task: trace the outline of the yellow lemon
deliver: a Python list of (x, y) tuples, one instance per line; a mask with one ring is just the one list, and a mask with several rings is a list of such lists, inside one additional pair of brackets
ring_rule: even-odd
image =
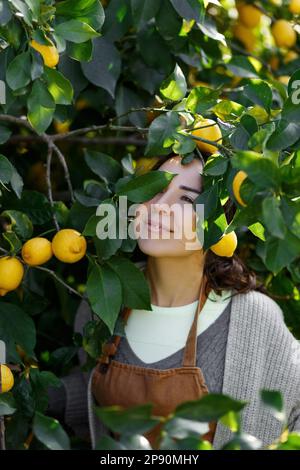
[(80, 98), (75, 102), (75, 106), (76, 110), (80, 110), (89, 108), (90, 107), (90, 103), (85, 99), (84, 98)]
[(83, 258), (86, 252), (87, 245), (85, 237), (77, 231), (73, 229), (62, 229), (55, 234), (52, 241), (52, 249), (55, 256), (61, 261), (67, 263), (74, 263), (78, 261)]
[(255, 48), (256, 38), (251, 29), (249, 29), (242, 24), (240, 23), (236, 24), (233, 28), (233, 34), (244, 46), (248, 52), (251, 52)]
[(245, 207), (246, 207), (246, 204), (242, 199), (240, 195), (240, 188), (243, 182), (247, 177), (247, 173), (241, 170), (242, 171), (238, 171), (236, 175), (234, 176), (232, 184), (233, 193), (235, 197), (239, 204)]
[(44, 62), (45, 65), (52, 68), (56, 66), (58, 64), (59, 60), (59, 54), (57, 49), (55, 45), (50, 41), (52, 45), (45, 45), (41, 44), (34, 40), (31, 40), (30, 45), (33, 48), (38, 51), (42, 55)]
[(55, 120), (54, 119), (53, 123), (55, 130), (57, 133), (62, 134), (68, 132), (70, 128), (70, 124), (73, 122), (71, 120), (67, 120), (62, 122)]
[(289, 48), (293, 47), (296, 43), (297, 37), (296, 33), (291, 23), (286, 20), (282, 19), (278, 19), (273, 25), (271, 29), (272, 34), (274, 38), (275, 42), (278, 47), (285, 47)]
[(52, 245), (50, 241), (43, 237), (35, 237), (25, 242), (22, 248), (22, 257), (25, 263), (31, 266), (35, 266), (43, 264), (47, 262), (51, 258), (53, 254), (52, 249)]
[(254, 6), (249, 4), (241, 4), (236, 7), (238, 8), (237, 9), (239, 14), (239, 18), (242, 24), (248, 28), (254, 28), (260, 24), (262, 14), (260, 10)]
[(0, 296), (4, 296), (8, 292), (16, 289), (20, 284), (22, 280), (24, 274), (24, 270), (23, 265), (17, 258), (9, 256), (5, 256), (0, 258)]
[(153, 157), (149, 158), (141, 157), (136, 162), (135, 168), (135, 172), (137, 175), (141, 175), (146, 173), (151, 170), (152, 167), (159, 161), (159, 157)]
[[(214, 121), (210, 119), (206, 119), (199, 117), (195, 119), (193, 126), (199, 129), (193, 129), (191, 134), (197, 137), (203, 138), (219, 143), (217, 144), (222, 144), (222, 134), (219, 126)], [(201, 151), (211, 154), (217, 151), (219, 149), (212, 144), (206, 143), (196, 139), (196, 144)]]
[(0, 366), (1, 382), (1, 388), (2, 394), (11, 390), (14, 384), (14, 377), (9, 367), (4, 364), (1, 364)]
[(292, 61), (297, 59), (299, 57), (297, 53), (295, 51), (291, 50), (289, 50), (285, 55), (284, 59), (283, 60), (284, 63), (286, 64)]
[(282, 75), (284, 76), (279, 76), (278, 79), (279, 82), (287, 86), (289, 82), (290, 78), (290, 76), (286, 75)]
[(237, 246), (237, 237), (234, 231), (231, 232), (223, 235), (221, 239), (215, 244), (210, 247), (211, 251), (213, 251), (216, 255), (226, 257), (232, 257), (233, 254)]
[(289, 7), (288, 7), (290, 12), (297, 15), (300, 14), (300, 0), (291, 0), (289, 3)]

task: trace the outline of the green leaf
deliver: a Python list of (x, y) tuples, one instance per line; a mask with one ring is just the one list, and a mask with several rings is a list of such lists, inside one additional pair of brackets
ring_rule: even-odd
[(53, 450), (70, 450), (70, 441), (68, 436), (60, 424), (57, 420), (50, 417), (44, 415), (39, 412), (36, 412), (34, 417), (33, 424), (33, 432), (37, 439), (45, 445), (48, 449)]
[(112, 335), (114, 331), (114, 327), (119, 314), (122, 302), (122, 287), (119, 278), (112, 269), (105, 265), (100, 266), (96, 264), (92, 269), (88, 277), (86, 290), (89, 302), (90, 302), (92, 310), (100, 317), (107, 326)]
[(113, 44), (106, 39), (101, 37), (93, 40), (93, 57), (91, 61), (85, 63), (81, 63), (82, 70), (86, 78), (93, 84), (106, 90), (114, 99), (116, 84), (121, 71), (121, 61), (119, 52)]
[(180, 405), (175, 409), (174, 416), (201, 422), (207, 422), (219, 419), (230, 411), (238, 412), (242, 410), (248, 402), (235, 400), (227, 395), (214, 393), (210, 393), (197, 400), (188, 401)]
[(251, 232), (257, 237), (263, 241), (265, 241), (266, 240), (265, 235), (265, 230), (262, 224), (258, 222), (253, 224), (248, 227)]
[[(0, 396), (0, 416), (3, 416), (10, 415), (14, 414), (17, 409), (16, 407), (16, 403), (12, 394), (7, 392), (8, 393), (1, 393)], [(1, 8), (1, 3), (0, 6)]]
[(271, 409), (273, 416), (277, 419), (282, 422), (285, 420), (285, 416), (283, 398), (281, 392), (277, 391), (273, 391), (265, 389), (261, 390), (260, 391), (260, 396), (262, 401), (264, 405)]
[(154, 119), (149, 128), (147, 148), (146, 146), (145, 155), (150, 156), (159, 154), (163, 155), (171, 153), (171, 147), (175, 140), (175, 135), (177, 130), (180, 126), (180, 120), (178, 114), (173, 112), (167, 112)]
[(45, 67), (45, 73), (44, 75), (48, 85), (48, 90), (52, 96), (56, 104), (67, 105), (72, 103), (73, 97), (73, 88), (69, 80), (63, 76), (63, 74), (52, 68)]
[(156, 194), (167, 186), (176, 175), (176, 173), (172, 173), (165, 171), (156, 171), (154, 170), (142, 175), (136, 177), (132, 179), (127, 183), (123, 185), (121, 189), (117, 190), (117, 196), (127, 196), (128, 200), (134, 202), (142, 202), (146, 201), (150, 199)]
[(50, 203), (45, 195), (37, 191), (24, 190), (22, 193), (21, 199), (15, 199), (10, 201), (10, 206), (12, 210), (17, 210), (25, 213), (30, 219), (33, 225), (41, 225), (47, 222), (51, 219), (52, 212)]
[(22, 247), (22, 243), (15, 233), (12, 231), (7, 231), (3, 233), (3, 238), (7, 241), (10, 246), (10, 248), (9, 250), (12, 255), (15, 255)]
[(266, 241), (265, 254), (265, 259), (264, 261), (267, 268), (276, 276), (284, 267), (286, 267), (298, 257), (300, 252), (300, 240), (294, 235), (291, 232), (287, 231), (284, 240), (279, 239), (277, 238), (271, 237)]
[(81, 43), (93, 38), (97, 37), (101, 34), (96, 31), (88, 24), (77, 19), (73, 19), (59, 24), (55, 27), (55, 33), (66, 40), (76, 43)]
[(0, 125), (0, 145), (1, 145), (7, 141), (10, 137), (12, 132), (11, 131), (11, 130), (4, 126)]
[(160, 87), (160, 92), (164, 97), (173, 101), (177, 101), (181, 99), (185, 96), (187, 89), (187, 84), (183, 73), (180, 67), (176, 64), (174, 70), (171, 75), (164, 80)]
[(218, 183), (212, 185), (198, 196), (196, 198), (194, 201), (194, 205), (200, 204), (204, 204), (204, 220), (206, 220), (212, 216), (215, 212), (217, 209), (219, 201), (219, 187)]
[(260, 79), (253, 79), (249, 84), (244, 87), (244, 95), (254, 103), (264, 108), (269, 112), (271, 107), (272, 101), (272, 91), (268, 83)]
[(250, 138), (253, 134), (257, 132), (258, 128), (257, 122), (256, 122), (255, 118), (249, 115), (243, 115), (240, 121), (240, 123), (230, 137), (230, 142), (234, 148), (241, 150), (248, 150), (248, 142)]
[(273, 196), (265, 198), (262, 204), (262, 208), (263, 220), (265, 225), (271, 234), (275, 237), (282, 239), (284, 239), (287, 229), (283, 217), (280, 207), (280, 201)]
[(56, 14), (59, 16), (64, 16), (68, 18), (74, 18), (88, 24), (96, 30), (99, 30), (102, 26), (104, 22), (105, 16), (103, 8), (101, 2), (98, 0), (66, 0), (60, 2), (56, 4)]
[(13, 173), (13, 167), (9, 160), (4, 156), (5, 155), (0, 154), (0, 181), (5, 184), (5, 183), (9, 183), (12, 177)]
[(16, 90), (24, 87), (30, 83), (31, 79), (31, 57), (29, 51), (20, 54), (15, 57), (9, 64), (7, 68), (6, 75), (6, 79), (7, 83), (12, 90)]
[(217, 100), (220, 94), (220, 91), (207, 87), (202, 86), (193, 88), (187, 98), (186, 103), (186, 109), (194, 113), (201, 114), (215, 106)]
[(202, 22), (203, 18), (204, 18), (205, 12), (204, 4), (202, 0), (171, 0), (171, 3), (179, 15), (186, 20), (194, 20), (197, 22)]
[(294, 101), (293, 93), (285, 102), (281, 114), (281, 118), (274, 132), (270, 137), (267, 142), (267, 147), (271, 150), (281, 150), (287, 148), (292, 145), (296, 143), (300, 138), (300, 108), (299, 104), (296, 100)]
[(252, 151), (238, 151), (231, 157), (231, 162), (233, 167), (243, 170), (247, 173), (248, 178), (259, 188), (263, 189), (272, 187), (270, 188), (278, 189), (280, 184), (280, 174), (279, 169), (271, 159), (264, 157), (260, 154)]
[(140, 25), (148, 21), (155, 16), (160, 7), (160, 2), (154, 2), (151, 0), (130, 0), (131, 6), (132, 16), (135, 26), (140, 27)]
[(118, 180), (122, 175), (122, 166), (113, 158), (103, 153), (91, 150), (84, 149), (84, 156), (86, 163), (92, 171), (104, 181), (107, 182), (114, 182)]
[(148, 403), (143, 405), (133, 406), (128, 409), (121, 409), (118, 407), (95, 407), (96, 414), (109, 429), (116, 433), (126, 433), (126, 435), (135, 434), (141, 434), (151, 429), (160, 421), (159, 418), (153, 417), (151, 413), (153, 405)]
[(68, 46), (68, 54), (71, 58), (80, 62), (87, 62), (91, 60), (92, 59), (93, 51), (93, 45), (92, 40), (88, 40), (88, 41), (81, 43), (78, 44), (74, 43), (69, 43)]
[(0, 26), (5, 26), (10, 20), (12, 16), (12, 13), (6, 0), (0, 0)]
[(22, 212), (15, 210), (7, 210), (3, 212), (2, 212), (1, 216), (4, 217), (8, 217), (12, 226), (12, 228), (19, 237), (23, 239), (30, 239), (33, 233), (33, 227), (32, 223), (30, 219), (27, 215)]
[(122, 285), (123, 299), (124, 304), (128, 307), (133, 308), (151, 310), (151, 301), (149, 288), (144, 276), (140, 269), (132, 262), (126, 258), (122, 258), (116, 256), (109, 259), (107, 263), (110, 267), (118, 276)]
[(234, 56), (230, 61), (226, 63), (227, 68), (235, 75), (239, 77), (248, 78), (258, 78), (257, 73), (254, 67), (247, 57), (243, 56)]
[(237, 120), (243, 113), (245, 109), (242, 105), (233, 101), (227, 100), (223, 100), (216, 104), (212, 109), (215, 115), (225, 122), (233, 122)]
[(227, 158), (217, 154), (212, 156), (206, 161), (203, 171), (203, 174), (213, 176), (217, 176), (222, 175), (226, 172), (228, 165), (228, 160)]
[(34, 322), (21, 308), (14, 304), (1, 301), (0, 304), (0, 323), (1, 339), (6, 343), (7, 357), (7, 362), (13, 362), (20, 363), (20, 358), (16, 350), (16, 344), (19, 344), (30, 357), (34, 356), (34, 349), (36, 341), (36, 336)]
[(51, 124), (55, 108), (55, 102), (52, 96), (42, 82), (38, 80), (36, 80), (33, 85), (31, 93), (28, 98), (27, 102), (28, 110), (28, 119), (30, 123), (34, 128), (40, 134), (46, 131), (50, 124)]

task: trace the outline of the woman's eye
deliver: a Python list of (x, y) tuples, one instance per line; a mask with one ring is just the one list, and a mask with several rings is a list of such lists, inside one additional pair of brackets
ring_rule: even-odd
[(193, 200), (187, 196), (183, 196), (182, 199), (186, 200), (191, 203), (193, 203)]

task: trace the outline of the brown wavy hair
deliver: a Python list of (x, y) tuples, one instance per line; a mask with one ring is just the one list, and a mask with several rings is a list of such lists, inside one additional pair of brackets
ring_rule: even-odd
[[(256, 290), (268, 295), (269, 295), (263, 284), (258, 282), (255, 272), (249, 269), (241, 258), (235, 253), (234, 253), (232, 257), (223, 257), (216, 255), (212, 250), (207, 250), (205, 255), (204, 274), (207, 280), (206, 287), (206, 296), (211, 288), (218, 294), (221, 294), (222, 290), (231, 290), (235, 291), (232, 296), (242, 293), (248, 292), (252, 290)], [(236, 212), (236, 207), (233, 201), (229, 198), (224, 206), (224, 211), (228, 225)], [(151, 166), (150, 170), (156, 170), (173, 155), (163, 155)], [(206, 164), (202, 158), (195, 155), (195, 158), (199, 158), (203, 165)]]

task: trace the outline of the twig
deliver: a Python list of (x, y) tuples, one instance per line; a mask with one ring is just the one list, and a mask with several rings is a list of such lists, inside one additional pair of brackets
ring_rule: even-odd
[(52, 276), (55, 279), (60, 283), (68, 290), (72, 293), (80, 297), (81, 298), (83, 298), (83, 296), (77, 291), (67, 284), (58, 276), (57, 276), (55, 272), (47, 268), (40, 266), (33, 266), (34, 269), (37, 269), (45, 272)]
[[(70, 136), (65, 140), (70, 144), (80, 144), (85, 146), (92, 145), (100, 145), (98, 144), (111, 145), (109, 144), (124, 146), (128, 145), (143, 146), (147, 143), (145, 139), (141, 139), (130, 137), (74, 137)], [(35, 135), (21, 135), (17, 134), (19, 135), (14, 135), (7, 140), (4, 145), (14, 145), (20, 142), (25, 143), (33, 143), (40, 142), (44, 140), (41, 136)]]
[(52, 210), (52, 215), (53, 221), (57, 231), (61, 230), (60, 229), (55, 212), (54, 211), (54, 204), (52, 191), (51, 180), (51, 164), (53, 152), (53, 145), (49, 143), (48, 146), (47, 156), (46, 169), (46, 179), (48, 196), (49, 200)]
[(54, 152), (55, 152), (59, 159), (63, 167), (65, 175), (65, 179), (66, 179), (70, 194), (71, 200), (73, 203), (75, 200), (75, 199), (72, 186), (71, 179), (68, 167), (64, 156), (58, 147), (53, 143), (52, 142)]

